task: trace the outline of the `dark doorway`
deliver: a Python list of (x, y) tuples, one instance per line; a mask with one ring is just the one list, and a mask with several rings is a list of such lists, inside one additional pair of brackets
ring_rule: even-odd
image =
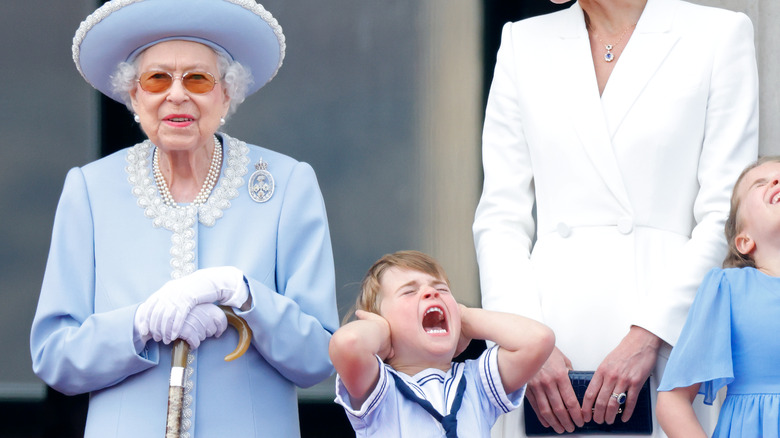
[(550, 13), (570, 7), (572, 3), (555, 4), (547, 0), (520, 0), (516, 1), (486, 0), (484, 4), (483, 43), (484, 52), (483, 65), (484, 73), (483, 106), (486, 101), (493, 74), (496, 58), (496, 53), (500, 45), (501, 33), (504, 24), (543, 14)]

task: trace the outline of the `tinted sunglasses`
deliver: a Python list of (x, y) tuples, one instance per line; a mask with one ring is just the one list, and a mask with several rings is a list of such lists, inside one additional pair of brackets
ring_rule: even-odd
[[(195, 71), (191, 72), (186, 72), (181, 75), (182, 86), (189, 92), (197, 94), (204, 94), (210, 92), (214, 87), (217, 81), (213, 75), (207, 72)], [(173, 74), (165, 71), (150, 71), (141, 74), (138, 81), (142, 89), (151, 93), (160, 93), (169, 89), (176, 78)]]

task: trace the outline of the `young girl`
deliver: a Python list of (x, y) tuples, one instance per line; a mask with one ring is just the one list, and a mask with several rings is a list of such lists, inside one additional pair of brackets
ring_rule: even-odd
[[(526, 381), (537, 372), (552, 350), (555, 337), (546, 326), (520, 316), (465, 307), (454, 301), (445, 272), (434, 259), (417, 251), (403, 251), (384, 256), (372, 266), (365, 278), (356, 305), (356, 319), (337, 330), (330, 342), (330, 356), (337, 372), (336, 402), (343, 406), (358, 437), (489, 437), (491, 428), (498, 416), (517, 407), (522, 399)], [(497, 344), (487, 350), (477, 359), (459, 363), (452, 362), (454, 356), (465, 348), (472, 338), (489, 340)]]
[(726, 236), (729, 246), (729, 254), (723, 263), (724, 269), (714, 269), (708, 273), (698, 292), (681, 335), (670, 356), (659, 389), (657, 412), (659, 423), (669, 437), (701, 437), (706, 436), (691, 409), (691, 401), (699, 393), (704, 395), (704, 402), (711, 405), (719, 388), (728, 385), (727, 395), (721, 409), (714, 437), (780, 437), (780, 303), (780, 157), (765, 157), (745, 169), (737, 181), (732, 195), (731, 210), (726, 225)]

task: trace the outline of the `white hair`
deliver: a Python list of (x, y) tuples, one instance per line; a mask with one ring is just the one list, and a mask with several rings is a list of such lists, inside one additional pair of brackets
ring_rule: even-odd
[[(248, 88), (254, 82), (250, 70), (237, 61), (232, 60), (225, 54), (212, 49), (217, 56), (217, 66), (221, 84), (230, 98), (230, 105), (226, 118), (234, 113), (239, 105), (245, 100)], [(113, 91), (120, 96), (128, 109), (133, 112), (130, 96), (130, 92), (136, 85), (139, 73), (139, 54), (131, 62), (120, 62), (111, 77), (111, 83)]]

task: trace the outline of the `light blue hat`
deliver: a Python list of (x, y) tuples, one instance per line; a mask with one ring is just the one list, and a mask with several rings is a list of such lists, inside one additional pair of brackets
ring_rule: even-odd
[(254, 82), (248, 89), (247, 95), (256, 92), (274, 77), (281, 66), (285, 55), (285, 38), (277, 21), (264, 7), (253, 0), (112, 0), (105, 3), (82, 22), (73, 39), (73, 58), (77, 68), (88, 83), (108, 97), (121, 102), (121, 98), (113, 92), (110, 78), (119, 63), (133, 59), (140, 51), (156, 43), (167, 40), (188, 40), (203, 43), (221, 52), (250, 69)]

